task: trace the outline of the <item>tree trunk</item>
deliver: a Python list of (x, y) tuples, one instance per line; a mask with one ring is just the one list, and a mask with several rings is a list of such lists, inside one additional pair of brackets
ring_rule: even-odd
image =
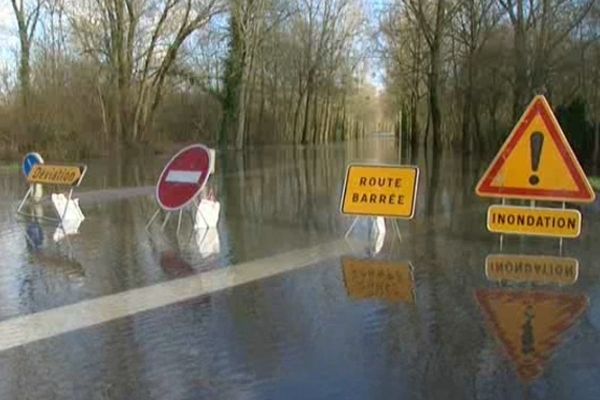
[(312, 115), (312, 126), (310, 130), (309, 128), (309, 132), (312, 132), (312, 143), (315, 144), (319, 142), (319, 135), (318, 122), (319, 118), (318, 107), (319, 99), (317, 95), (314, 96)]
[(238, 96), (238, 109), (237, 124), (235, 140), (235, 149), (240, 151), (243, 147), (244, 143), (244, 134), (246, 118), (246, 77), (244, 73), (244, 69), (242, 66), (242, 78), (239, 85)]
[(485, 144), (483, 143), (481, 131), (481, 121), (479, 113), (479, 107), (477, 101), (473, 101), (472, 114), (474, 125), (474, 134), (472, 137), (472, 149), (476, 148), (479, 153), (483, 152), (485, 149)]
[(418, 115), (418, 100), (415, 94), (412, 94), (411, 97), (410, 123), (411, 141), (410, 148), (414, 150), (418, 149), (419, 143), (419, 138)]
[(462, 130), (461, 147), (464, 153), (470, 153), (470, 137), (471, 117), (472, 111), (471, 113), (472, 97), (468, 88), (465, 97), (463, 106), (462, 119)]
[(299, 93), (294, 112), (293, 131), (294, 143), (297, 144), (301, 143), (302, 139), (300, 135), (298, 135), (298, 125), (302, 103), (304, 98), (304, 94), (303, 93)]
[(302, 144), (308, 144), (309, 139), (308, 137), (309, 131), (309, 127), (310, 107), (313, 95), (313, 81), (312, 72), (309, 72), (307, 83), (307, 90), (305, 106), (305, 110), (303, 127), (302, 134)]
[(28, 111), (28, 105), (30, 94), (30, 77), (31, 73), (30, 62), (30, 55), (32, 39), (35, 32), (40, 12), (41, 4), (41, 0), (37, 0), (37, 2), (32, 3), (33, 9), (28, 11), (22, 0), (18, 4), (16, 0), (11, 0), (11, 3), (17, 24), (20, 48), (19, 68), (18, 73), (21, 94), (21, 99), (26, 115)]
[(594, 169), (597, 170), (600, 159), (600, 122), (596, 122), (595, 124), (594, 135), (594, 142), (593, 159)]
[(441, 114), (439, 94), (440, 84), (441, 65), (442, 61), (441, 56), (441, 42), (442, 38), (445, 10), (445, 0), (438, 0), (437, 5), (436, 21), (435, 30), (431, 46), (431, 67), (429, 81), (429, 96), (433, 134), (433, 151), (437, 153), (441, 148)]
[(526, 48), (526, 36), (524, 22), (524, 17), (523, 0), (517, 0), (517, 13), (516, 20), (513, 22), (514, 26), (514, 57), (513, 61), (515, 77), (515, 81), (513, 89), (513, 120), (517, 121), (524, 110), (528, 88), (528, 76), (527, 72), (528, 64), (528, 56)]
[(19, 77), (22, 103), (25, 110), (27, 113), (30, 94), (30, 77), (31, 73), (30, 60), (30, 45), (29, 41), (25, 38), (21, 38), (21, 51), (19, 67)]

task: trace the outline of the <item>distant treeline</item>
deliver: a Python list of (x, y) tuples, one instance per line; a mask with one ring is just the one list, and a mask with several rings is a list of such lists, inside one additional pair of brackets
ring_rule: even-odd
[(2, 72), (0, 83), (0, 149), (14, 153), (33, 148), (56, 154), (73, 153), (85, 156), (112, 152), (116, 148), (161, 147), (169, 142), (201, 140), (211, 144), (241, 148), (250, 144), (279, 143), (309, 144), (342, 140), (363, 135), (377, 129), (381, 107), (376, 89), (364, 81), (367, 69), (368, 17), (361, 0), (3, 0), (12, 10), (19, 44), (13, 68), (9, 64)]
[(433, 147), (452, 146), (467, 152), (494, 151), (509, 132), (535, 94), (544, 93), (556, 111), (563, 128), (581, 158), (598, 165), (600, 154), (600, 3), (594, 0), (392, 0), (381, 18), (382, 46), (385, 55), (387, 76), (387, 117), (395, 120), (397, 134), (401, 134), (407, 144), (416, 147), (423, 143), (431, 143)]

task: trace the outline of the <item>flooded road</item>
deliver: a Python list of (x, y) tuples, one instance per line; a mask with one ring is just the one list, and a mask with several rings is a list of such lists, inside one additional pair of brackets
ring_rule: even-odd
[[(152, 187), (168, 157), (124, 161), (104, 160), (89, 162), (89, 171), (77, 195), (86, 218), (75, 235), (63, 239), (54, 223), (19, 219), (14, 212), (27, 187), (19, 172), (2, 172), (0, 202), (0, 399), (600, 399), (600, 249), (600, 209), (598, 203), (582, 207), (583, 231), (579, 240), (566, 240), (560, 250), (558, 240), (507, 236), (502, 242), (485, 228), (488, 202), (475, 197), (474, 188), (488, 161), (463, 160), (450, 154), (436, 157), (403, 153), (401, 163), (419, 165), (421, 172), (415, 220), (399, 222), (400, 234), (396, 236), (389, 220), (385, 237), (374, 238), (370, 219), (362, 219), (348, 242), (343, 236), (353, 220), (338, 213), (346, 163), (353, 161), (395, 163), (400, 159), (394, 140), (382, 139), (298, 150), (278, 146), (219, 157), (209, 188), (222, 204), (218, 231), (195, 231), (188, 215), (178, 236), (173, 222), (162, 232), (156, 224), (148, 231), (144, 226), (156, 208)], [(50, 214), (49, 204), (34, 210), (37, 215)]]

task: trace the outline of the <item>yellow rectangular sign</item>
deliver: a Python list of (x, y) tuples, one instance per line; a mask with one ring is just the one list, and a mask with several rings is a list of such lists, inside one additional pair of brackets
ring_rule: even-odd
[(37, 164), (33, 168), (27, 179), (29, 183), (38, 184), (72, 186), (78, 186), (80, 183), (86, 171), (86, 166), (69, 166), (59, 165)]
[(350, 297), (357, 300), (372, 299), (378, 299), (390, 302), (399, 302), (414, 303), (414, 283), (412, 271), (412, 266), (407, 262), (394, 263), (390, 262), (375, 260), (364, 260), (348, 258), (342, 259), (344, 279), (347, 291)]
[(580, 235), (581, 229), (581, 215), (579, 211), (568, 209), (537, 208), (510, 206), (492, 206), (488, 209), (487, 222), (488, 230), (494, 233), (498, 233), (522, 235), (529, 235), (553, 237), (576, 238)]
[(381, 165), (364, 165), (352, 164), (348, 166), (340, 210), (345, 214), (410, 219), (414, 216), (418, 181), (419, 171), (417, 167), (411, 166)]
[(489, 280), (497, 282), (506, 282), (546, 284), (553, 284), (564, 285), (573, 284), (577, 281), (579, 264), (578, 260), (573, 258), (542, 256), (518, 255), (489, 255), (486, 259), (486, 276)]

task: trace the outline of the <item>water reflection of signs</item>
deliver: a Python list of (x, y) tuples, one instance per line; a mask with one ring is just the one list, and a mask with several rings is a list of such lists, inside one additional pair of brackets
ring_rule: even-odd
[(376, 260), (362, 260), (358, 259), (344, 258), (342, 260), (344, 279), (348, 295), (352, 298), (357, 300), (372, 299), (379, 299), (391, 302), (399, 302), (414, 303), (415, 297), (414, 293), (415, 287), (412, 269), (412, 265), (408, 262), (392, 262)]
[(46, 269), (59, 272), (70, 280), (75, 281), (81, 281), (81, 279), (85, 277), (85, 271), (82, 265), (78, 261), (71, 257), (66, 257), (60, 254), (53, 254), (47, 251), (39, 251), (33, 257), (33, 261)]
[(488, 321), (489, 326), (504, 347), (511, 361), (516, 365), (518, 376), (525, 382), (532, 382), (542, 374), (544, 366), (556, 348), (561, 342), (565, 334), (578, 320), (587, 308), (588, 300), (586, 296), (557, 293), (529, 292), (514, 292), (482, 290), (476, 292), (476, 298)]
[(44, 241), (44, 234), (43, 230), (41, 226), (38, 222), (32, 222), (27, 225), (26, 232), (27, 238), (27, 242), (32, 248), (36, 250), (40, 249), (43, 245)]
[(77, 280), (85, 276), (85, 272), (83, 267), (78, 261), (71, 257), (60, 254), (53, 253), (43, 248), (45, 235), (42, 226), (37, 222), (32, 222), (27, 225), (26, 232), (26, 236), (28, 248), (31, 252), (31, 262), (38, 265), (47, 270), (52, 271), (58, 271), (71, 280)]
[(491, 255), (486, 258), (486, 276), (489, 280), (499, 282), (517, 282), (515, 283), (527, 282), (539, 284), (553, 284), (564, 285), (573, 284), (577, 281), (579, 264), (577, 259), (561, 257), (518, 255)]
[(188, 276), (194, 273), (193, 267), (186, 261), (181, 257), (179, 253), (173, 250), (165, 250), (160, 253), (160, 263), (161, 267), (165, 273), (172, 277), (177, 277)]

